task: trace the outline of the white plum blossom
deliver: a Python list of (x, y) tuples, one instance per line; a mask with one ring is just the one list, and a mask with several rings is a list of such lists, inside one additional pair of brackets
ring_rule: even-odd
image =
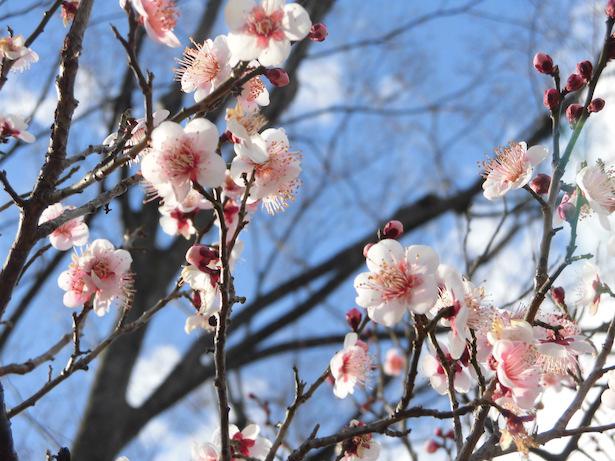
[(610, 228), (607, 218), (615, 209), (615, 172), (601, 161), (598, 161), (596, 165), (586, 166), (579, 171), (576, 178), (577, 184), (589, 206), (599, 217), (601, 223), (606, 229)]
[[(259, 133), (260, 130), (266, 125), (267, 121), (257, 108), (249, 111), (244, 108), (239, 102), (234, 108), (227, 108), (225, 117), (228, 131), (235, 137), (234, 141), (251, 145), (251, 138)], [(259, 139), (257, 136), (255, 139)]]
[(28, 125), (23, 119), (15, 115), (8, 115), (4, 116), (0, 116), (0, 143), (8, 142), (8, 138), (12, 137), (27, 143), (31, 143), (35, 141), (35, 137), (27, 131)]
[(354, 332), (346, 334), (343, 350), (336, 353), (330, 362), (330, 371), (335, 383), (334, 386), (334, 394), (339, 398), (344, 398), (353, 393), (357, 384), (364, 385), (368, 375), (372, 368), (372, 360), (368, 353), (368, 348), (367, 344), (358, 339), (358, 335)]
[[(50, 242), (53, 247), (61, 251), (65, 251), (75, 246), (81, 246), (87, 243), (89, 235), (89, 229), (82, 216), (68, 221), (55, 229), (49, 236)], [(76, 208), (72, 206), (65, 206), (60, 203), (56, 203), (46, 208), (42, 213), (39, 219), (39, 225), (57, 218), (62, 215), (65, 211)]]
[(171, 236), (180, 235), (187, 239), (196, 232), (193, 222), (194, 217), (200, 210), (211, 209), (212, 207), (211, 203), (204, 198), (198, 191), (191, 189), (187, 196), (181, 202), (177, 202), (174, 198), (173, 194), (164, 194), (165, 198), (162, 205), (158, 208), (161, 215), (159, 222), (163, 231)]
[[(136, 121), (131, 130), (131, 136), (126, 142), (126, 146), (131, 147), (137, 145), (146, 139), (146, 127), (147, 125), (145, 117), (134, 120)], [(167, 119), (170, 113), (168, 110), (162, 109), (153, 112), (152, 116), (153, 126), (154, 128), (158, 127), (161, 123)], [(118, 137), (118, 132), (112, 133), (103, 140), (103, 145), (108, 146), (112, 146), (116, 141)]]
[(258, 3), (254, 0), (229, 0), (225, 9), (225, 18), (230, 30), (228, 41), (229, 47), (235, 59), (243, 61), (259, 60), (263, 66), (273, 66), (281, 64), (289, 55), (292, 41), (297, 41), (306, 37), (310, 30), (311, 22), (308, 14), (304, 8), (297, 3), (286, 4), (285, 0), (263, 0)]
[[(229, 425), (230, 449), (231, 449), (232, 461), (239, 461), (246, 458), (264, 460), (266, 457), (272, 445), (270, 441), (265, 438), (260, 436), (260, 427), (255, 424), (250, 424), (240, 431), (236, 425)], [(221, 461), (221, 436), (220, 429), (217, 429), (212, 436), (212, 441), (201, 444), (194, 444), (192, 448), (192, 461)]]
[(170, 190), (174, 200), (181, 203), (186, 197), (192, 188), (192, 183), (196, 182), (205, 188), (222, 186), (225, 178), (226, 165), (221, 156), (216, 153), (218, 141), (218, 131), (214, 124), (204, 118), (197, 118), (188, 123), (185, 128), (178, 124), (170, 121), (165, 121), (152, 132), (152, 146), (144, 156), (141, 164), (143, 176), (163, 198)]
[(294, 194), (300, 183), (299, 176), (301, 169), (301, 156), (295, 152), (291, 152), (287, 136), (283, 129), (267, 129), (260, 135), (255, 135), (251, 137), (250, 143), (243, 143), (235, 144), (236, 155), (232, 163), (230, 171), (233, 179), (238, 185), (245, 185), (244, 175), (249, 180), (254, 173), (254, 178), (247, 203), (254, 203), (260, 200), (269, 214), (274, 214), (288, 207), (288, 202), (294, 199)]
[[(340, 459), (340, 461), (376, 461), (379, 457), (381, 449), (380, 443), (374, 440), (372, 433), (368, 433), (355, 436), (340, 445), (340, 451), (343, 451), (343, 455)], [(351, 420), (349, 427), (352, 428), (361, 427), (366, 424), (357, 420)]]
[(177, 77), (181, 84), (182, 91), (186, 93), (194, 93), (194, 97), (195, 101), (200, 102), (231, 76), (232, 68), (230, 64), (230, 53), (227, 42), (227, 37), (223, 35), (219, 35), (214, 40), (208, 39), (201, 44), (193, 42), (193, 47), (189, 47), (185, 49), (183, 57), (179, 62), (179, 66), (176, 70)]
[(93, 308), (96, 314), (101, 316), (108, 312), (111, 302), (117, 299), (126, 299), (131, 288), (132, 278), (129, 270), (133, 259), (128, 251), (121, 249), (115, 249), (112, 243), (104, 239), (93, 240), (81, 256), (74, 256), (68, 270), (60, 274), (58, 281), (59, 287), (66, 291), (64, 298), (64, 304), (68, 307), (76, 307), (93, 300)]
[(125, 8), (127, 2), (130, 2), (131, 6), (139, 16), (142, 23), (149, 37), (155, 41), (170, 47), (179, 47), (181, 44), (173, 32), (177, 22), (177, 18), (179, 14), (174, 0), (120, 0), (120, 7)]
[(611, 370), (606, 374), (608, 387), (603, 393), (601, 398), (603, 405), (610, 409), (615, 409), (615, 370)]
[(598, 268), (597, 266), (587, 261), (583, 263), (582, 269), (581, 282), (578, 291), (578, 297), (576, 301), (576, 305), (583, 308), (589, 308), (590, 315), (595, 315), (598, 310), (603, 292), (602, 289), (603, 285)]
[(366, 308), (370, 319), (387, 326), (392, 326), (399, 322), (406, 311), (423, 314), (433, 307), (438, 295), (436, 272), (439, 262), (438, 256), (432, 248), (422, 245), (414, 245), (404, 248), (397, 240), (385, 239), (371, 246), (367, 254), (366, 260), (369, 271), (359, 274), (354, 281), (354, 286), (357, 292), (356, 303), (360, 306)]
[(14, 35), (0, 38), (0, 58), (3, 58), (13, 62), (10, 71), (23, 71), (28, 69), (32, 63), (38, 62), (39, 58), (38, 54), (25, 46), (25, 38), (21, 35)]
[[(429, 343), (428, 353), (423, 355), (420, 369), (423, 375), (429, 379), (432, 386), (437, 392), (443, 395), (448, 392), (448, 381), (446, 371), (438, 356), (436, 349)], [(450, 369), (453, 374), (453, 383), (455, 390), (462, 393), (466, 393), (470, 389), (471, 379), (470, 374), (467, 368), (469, 363), (465, 356), (460, 360), (454, 360), (449, 353), (445, 345), (441, 344), (440, 347), (444, 356), (449, 363)]]
[(490, 200), (494, 200), (503, 196), (511, 190), (522, 188), (530, 181), (535, 167), (547, 157), (548, 153), (547, 149), (541, 145), (534, 146), (528, 149), (525, 142), (512, 143), (508, 146), (496, 150), (496, 157), (483, 163), (485, 179), (482, 186), (484, 190), (484, 196)]
[(237, 99), (238, 102), (246, 111), (251, 112), (255, 110), (260, 106), (267, 106), (270, 102), (269, 93), (260, 76), (256, 76), (249, 80), (242, 86), (242, 90)]

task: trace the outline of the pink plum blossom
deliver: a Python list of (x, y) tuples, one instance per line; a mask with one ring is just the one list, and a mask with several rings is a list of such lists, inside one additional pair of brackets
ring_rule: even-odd
[(236, 155), (231, 166), (231, 175), (237, 184), (245, 185), (244, 176), (249, 180), (254, 173), (254, 178), (247, 203), (261, 202), (269, 214), (274, 214), (288, 207), (288, 202), (294, 199), (294, 194), (300, 183), (299, 176), (301, 169), (301, 156), (295, 152), (291, 152), (287, 136), (283, 129), (267, 129), (260, 135), (253, 135), (249, 144), (235, 144)]
[(144, 156), (141, 166), (144, 178), (162, 195), (168, 193), (170, 187), (172, 198), (178, 202), (182, 202), (186, 197), (192, 188), (192, 183), (196, 182), (204, 188), (221, 186), (224, 182), (226, 167), (224, 160), (216, 152), (218, 141), (218, 131), (214, 124), (204, 118), (197, 118), (188, 123), (185, 128), (175, 122), (165, 121), (152, 132), (152, 147)]
[[(54, 230), (49, 236), (50, 242), (53, 247), (61, 251), (65, 251), (75, 246), (81, 246), (87, 243), (89, 235), (89, 230), (87, 225), (84, 221), (84, 217), (77, 217), (63, 224)], [(62, 215), (64, 211), (70, 210), (76, 208), (72, 206), (65, 206), (60, 203), (56, 203), (45, 209), (41, 215), (39, 221), (39, 225), (56, 218)]]
[[(421, 364), (421, 373), (428, 378), (433, 388), (439, 393), (443, 395), (448, 393), (448, 381), (445, 368), (440, 360), (436, 351), (430, 344), (428, 349), (428, 353), (424, 354)], [(470, 374), (467, 369), (468, 362), (465, 357), (461, 360), (453, 360), (447, 349), (444, 345), (439, 345), (446, 359), (450, 362), (450, 368), (453, 373), (453, 383), (454, 387), (457, 392), (465, 393), (469, 390), (471, 382)]]
[[(265, 438), (260, 436), (260, 427), (255, 424), (250, 424), (241, 431), (234, 425), (229, 426), (230, 447), (232, 456), (231, 461), (240, 461), (247, 458), (261, 460), (265, 459), (272, 445), (270, 441)], [(218, 428), (212, 436), (212, 441), (207, 443), (193, 445), (192, 450), (192, 461), (221, 461), (220, 449), (221, 445), (220, 432)]]
[[(140, 118), (135, 120), (134, 125), (131, 130), (131, 136), (126, 142), (126, 146), (131, 147), (137, 145), (146, 139), (146, 118)], [(161, 123), (167, 119), (170, 113), (168, 110), (162, 109), (154, 112), (152, 115), (154, 128), (158, 127)], [(109, 135), (102, 143), (106, 146), (111, 146), (116, 142), (118, 135), (117, 131)]]
[(225, 10), (225, 18), (230, 30), (228, 41), (232, 54), (237, 60), (246, 61), (257, 59), (265, 66), (273, 66), (281, 64), (289, 55), (292, 41), (297, 41), (306, 37), (310, 30), (311, 22), (308, 14), (304, 8), (297, 3), (285, 4), (285, 0), (264, 0), (258, 3), (254, 0), (229, 0)]
[(421, 314), (425, 313), (435, 304), (438, 293), (436, 275), (439, 259), (433, 249), (427, 246), (415, 245), (405, 248), (396, 240), (384, 239), (369, 248), (366, 260), (369, 271), (359, 274), (354, 281), (354, 286), (357, 292), (356, 303), (360, 306), (366, 308), (370, 319), (387, 326), (392, 326), (399, 322), (407, 310), (413, 312)]
[(262, 80), (258, 75), (249, 80), (242, 86), (242, 90), (237, 99), (239, 104), (249, 112), (256, 110), (260, 106), (266, 106), (270, 104), (269, 93)]
[(107, 240), (99, 239), (92, 242), (81, 256), (74, 257), (69, 269), (60, 275), (58, 281), (59, 287), (66, 291), (64, 298), (64, 304), (68, 307), (77, 307), (93, 299), (93, 308), (97, 315), (101, 316), (108, 312), (111, 302), (116, 299), (125, 299), (131, 287), (132, 278), (129, 272), (132, 258), (127, 250), (117, 249)]
[(194, 93), (194, 97), (195, 101), (200, 102), (231, 76), (232, 69), (230, 63), (230, 53), (227, 42), (227, 37), (223, 35), (219, 35), (214, 40), (208, 39), (201, 44), (193, 42), (193, 47), (189, 47), (184, 50), (183, 58), (179, 62), (179, 66), (176, 70), (177, 77), (181, 84), (182, 90), (186, 93)]
[(334, 387), (334, 394), (339, 398), (344, 398), (350, 394), (354, 394), (354, 389), (357, 384), (364, 385), (368, 375), (372, 368), (372, 361), (368, 353), (368, 349), (367, 344), (358, 339), (358, 335), (353, 332), (346, 334), (343, 349), (334, 355), (330, 362), (330, 368), (331, 374), (335, 382)]
[(248, 111), (239, 103), (233, 108), (227, 108), (225, 117), (227, 124), (227, 130), (235, 137), (234, 142), (240, 142), (252, 146), (251, 137), (257, 135), (262, 128), (266, 125), (267, 121), (257, 108)]
[(133, 8), (138, 15), (149, 37), (155, 41), (170, 47), (179, 47), (181, 44), (173, 32), (176, 25), (179, 13), (174, 0), (120, 0), (120, 5), (123, 9), (127, 1), (131, 4)]
[(194, 217), (200, 210), (211, 209), (212, 207), (211, 203), (204, 198), (198, 191), (191, 189), (187, 196), (181, 202), (177, 202), (174, 198), (173, 194), (165, 194), (165, 198), (162, 205), (158, 208), (161, 215), (159, 222), (163, 231), (169, 235), (180, 235), (187, 239), (196, 232), (193, 222)]
[[(340, 461), (376, 461), (379, 457), (381, 449), (380, 443), (374, 440), (372, 434), (368, 433), (355, 436), (345, 441), (341, 445), (341, 450), (343, 451), (343, 455), (340, 459)], [(361, 427), (366, 424), (357, 420), (352, 420), (349, 426), (350, 428)]]
[(496, 342), (493, 347), (493, 357), (495, 360), (495, 370), (499, 383), (507, 388), (511, 391), (514, 402), (522, 409), (531, 409), (540, 391), (539, 383), (540, 377), (540, 371), (535, 367), (536, 361), (536, 356), (533, 348), (529, 344), (519, 341), (512, 341), (504, 339)]
[(14, 115), (8, 115), (4, 116), (0, 116), (0, 143), (8, 142), (8, 138), (13, 137), (27, 143), (31, 143), (35, 141), (35, 137), (27, 131), (28, 125), (22, 118)]
[(25, 46), (25, 38), (21, 35), (14, 35), (0, 38), (0, 57), (14, 62), (9, 70), (14, 71), (23, 71), (28, 69), (32, 63), (36, 63), (39, 59), (38, 54)]
[(487, 199), (492, 200), (502, 197), (511, 190), (521, 188), (527, 184), (531, 179), (535, 167), (547, 157), (548, 153), (547, 149), (542, 146), (534, 146), (528, 149), (525, 142), (512, 143), (508, 146), (496, 150), (496, 157), (483, 163), (485, 171), (485, 180), (483, 184), (484, 195)]
[(392, 348), (387, 351), (384, 362), (383, 369), (384, 373), (389, 376), (398, 376), (404, 372), (407, 362), (406, 358), (398, 348)]
[(607, 167), (603, 162), (599, 161), (596, 165), (590, 166), (586, 166), (579, 171), (576, 178), (578, 186), (582, 192), (590, 207), (599, 217), (601, 222), (606, 229), (610, 229), (607, 218), (615, 209), (615, 173), (612, 168)]

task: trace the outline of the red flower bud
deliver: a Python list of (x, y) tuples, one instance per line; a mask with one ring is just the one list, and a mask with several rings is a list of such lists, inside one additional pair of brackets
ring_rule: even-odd
[(396, 239), (403, 234), (404, 229), (403, 224), (399, 221), (395, 220), (391, 220), (385, 224), (381, 233), (380, 237), (383, 239)]
[(530, 182), (530, 187), (536, 194), (541, 195), (548, 193), (551, 181), (551, 177), (549, 175), (540, 173)]
[(436, 452), (441, 447), (435, 440), (431, 439), (426, 443), (425, 448), (426, 452), (432, 454)]
[(328, 30), (326, 25), (322, 23), (313, 24), (308, 35), (308, 38), (313, 41), (321, 42), (325, 40), (328, 35)]
[(443, 433), (442, 428), (438, 427), (437, 427), (434, 432), (434, 434), (438, 437), (443, 437), (444, 434)]
[(573, 92), (577, 91), (582, 88), (585, 84), (585, 80), (581, 75), (577, 74), (571, 74), (568, 79), (565, 88), (567, 92)]
[(593, 66), (591, 62), (587, 60), (583, 61), (582, 61), (577, 64), (577, 72), (585, 81), (589, 82), (591, 79), (593, 71)]
[(352, 331), (357, 331), (362, 319), (362, 315), (360, 311), (356, 308), (353, 308), (346, 312), (346, 320)]
[(284, 69), (280, 68), (275, 68), (271, 69), (267, 69), (265, 72), (265, 75), (274, 86), (279, 87), (283, 87), (289, 84), (290, 79), (287, 73)]
[(608, 17), (612, 19), (615, 19), (615, 0), (608, 0), (606, 8), (605, 7), (605, 12)]
[(555, 72), (556, 68), (554, 65), (552, 58), (548, 55), (543, 53), (537, 53), (534, 57), (533, 64), (537, 71), (544, 74), (551, 75)]
[(588, 111), (591, 113), (599, 112), (600, 111), (604, 108), (605, 104), (604, 100), (600, 98), (595, 98), (597, 99), (592, 100), (588, 107)]
[(451, 429), (446, 433), (446, 437), (452, 439), (456, 438), (455, 437), (455, 434), (453, 429)]
[(563, 287), (556, 287), (551, 290), (551, 295), (555, 303), (559, 305), (565, 305), (565, 291)]
[(544, 94), (543, 101), (545, 107), (552, 111), (556, 110), (559, 106), (561, 99), (561, 95), (555, 88), (551, 88), (546, 90)]
[(575, 123), (578, 121), (582, 114), (584, 109), (582, 105), (578, 104), (572, 104), (567, 108), (566, 112), (566, 116), (568, 120), (571, 125)]
[(363, 254), (367, 259), (367, 256), (369, 249), (375, 244), (373, 243), (368, 243), (364, 246), (363, 250)]
[(566, 202), (562, 201), (562, 202), (558, 207), (558, 214), (561, 219), (565, 221), (570, 222), (573, 220), (576, 213), (576, 207), (571, 202), (567, 201)]

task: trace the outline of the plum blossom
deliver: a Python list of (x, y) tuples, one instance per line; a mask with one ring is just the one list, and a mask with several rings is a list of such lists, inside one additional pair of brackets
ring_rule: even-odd
[(539, 383), (540, 379), (540, 371), (535, 367), (536, 361), (535, 349), (530, 344), (520, 341), (513, 341), (505, 339), (496, 342), (493, 347), (493, 358), (495, 363), (490, 363), (496, 372), (497, 377), (500, 384), (510, 390), (514, 401), (521, 409), (531, 409), (540, 391)]
[(366, 259), (369, 272), (360, 273), (354, 280), (354, 286), (357, 292), (356, 302), (359, 306), (367, 308), (368, 315), (373, 321), (388, 326), (394, 325), (400, 321), (406, 310), (420, 314), (427, 312), (435, 304), (438, 293), (436, 277), (436, 272), (439, 261), (438, 256), (431, 247), (420, 245), (414, 245), (404, 248), (398, 241), (390, 239), (384, 239), (369, 248)]
[[(448, 392), (448, 380), (445, 368), (442, 363), (435, 348), (430, 344), (428, 349), (428, 353), (424, 355), (421, 364), (421, 372), (429, 379), (432, 386), (437, 392), (443, 395)], [(442, 352), (449, 363), (450, 369), (453, 373), (453, 381), (454, 387), (457, 392), (465, 393), (469, 390), (471, 382), (470, 374), (467, 368), (469, 364), (469, 355), (465, 354), (458, 360), (454, 360), (444, 345), (440, 345)]]
[(0, 116), (0, 143), (4, 143), (8, 142), (9, 138), (13, 137), (27, 143), (31, 143), (35, 141), (35, 137), (27, 131), (28, 125), (22, 118), (12, 115)]
[(194, 93), (194, 97), (195, 101), (200, 102), (231, 76), (232, 68), (230, 64), (230, 53), (227, 42), (227, 37), (223, 35), (219, 35), (214, 40), (208, 39), (201, 44), (192, 42), (193, 47), (187, 47), (184, 51), (183, 58), (179, 61), (179, 67), (175, 70), (177, 77), (181, 84), (182, 90), (186, 93)]
[[(381, 447), (377, 441), (373, 440), (373, 436), (370, 432), (366, 434), (358, 435), (346, 440), (341, 444), (340, 449), (343, 454), (339, 461), (375, 461), (379, 458)], [(350, 428), (360, 427), (365, 426), (365, 423), (356, 420), (352, 420), (349, 425)]]
[(191, 189), (187, 196), (181, 202), (177, 202), (174, 198), (172, 194), (165, 194), (166, 197), (159, 209), (161, 216), (159, 222), (164, 232), (171, 236), (180, 235), (187, 239), (196, 232), (193, 222), (194, 218), (199, 211), (212, 208), (211, 203), (204, 198), (198, 191)]
[[(81, 246), (87, 243), (89, 235), (89, 229), (82, 216), (68, 221), (55, 229), (49, 236), (50, 242), (53, 247), (61, 251), (65, 251), (75, 246)], [(65, 211), (76, 208), (72, 206), (65, 206), (60, 203), (56, 203), (46, 208), (42, 213), (39, 220), (39, 225), (57, 218), (62, 215)]]
[(258, 134), (261, 129), (267, 124), (266, 118), (262, 115), (258, 109), (248, 111), (240, 104), (238, 102), (234, 108), (228, 108), (226, 111), (227, 130), (235, 137), (234, 142), (245, 143), (251, 145), (251, 137)]
[(101, 316), (108, 312), (111, 302), (116, 299), (126, 299), (131, 289), (132, 279), (129, 269), (132, 262), (132, 257), (128, 251), (121, 249), (115, 249), (112, 243), (104, 239), (97, 239), (92, 242), (81, 256), (74, 256), (68, 270), (59, 275), (58, 281), (59, 287), (66, 291), (64, 298), (64, 304), (68, 307), (76, 307), (93, 300), (93, 308), (97, 315)]
[(36, 63), (39, 59), (38, 54), (25, 46), (25, 38), (21, 35), (14, 35), (0, 38), (0, 57), (14, 62), (9, 70), (14, 71), (23, 71), (28, 69), (32, 63)]
[(179, 13), (174, 0), (124, 0), (120, 0), (120, 5), (123, 9), (128, 1), (139, 16), (142, 23), (149, 37), (155, 41), (170, 47), (179, 47), (181, 44), (173, 32), (176, 25)]
[(372, 368), (372, 360), (368, 353), (368, 348), (367, 344), (358, 339), (358, 335), (353, 332), (346, 334), (343, 350), (336, 353), (330, 362), (330, 368), (331, 374), (335, 382), (334, 387), (334, 394), (339, 398), (344, 398), (349, 394), (353, 394), (356, 384), (365, 385), (368, 374)]
[(289, 151), (289, 143), (285, 131), (281, 129), (267, 129), (260, 135), (252, 135), (250, 143), (235, 144), (236, 155), (231, 166), (231, 176), (237, 184), (244, 185), (244, 175), (249, 180), (254, 173), (254, 178), (247, 203), (254, 203), (260, 200), (269, 214), (274, 214), (288, 207), (288, 202), (294, 199), (294, 194), (300, 183), (299, 176), (301, 169), (301, 156), (294, 152)]
[(436, 306), (438, 310), (442, 309), (451, 308), (452, 312), (442, 318), (441, 323), (451, 328), (448, 334), (448, 345), (451, 355), (454, 359), (458, 359), (465, 350), (467, 341), (472, 339), (468, 323), (470, 312), (465, 304), (466, 292), (466, 287), (462, 278), (456, 270), (450, 266), (446, 265), (439, 265), (437, 274), (439, 282), (440, 290), (439, 298)]
[[(236, 425), (229, 425), (230, 449), (231, 449), (232, 461), (239, 461), (246, 458), (257, 459), (261, 460), (265, 459), (272, 445), (270, 441), (263, 437), (259, 436), (260, 428), (257, 424), (250, 424), (240, 431)], [(220, 429), (217, 429), (212, 436), (212, 441), (201, 444), (195, 444), (192, 448), (192, 461), (220, 461), (221, 457), (220, 451), (221, 443)]]
[[(131, 136), (126, 142), (126, 146), (131, 147), (137, 145), (146, 139), (146, 118), (139, 118), (134, 121), (134, 125), (131, 129)], [(167, 119), (170, 113), (168, 110), (162, 109), (152, 113), (153, 125), (154, 128), (158, 127), (161, 123)], [(118, 133), (111, 133), (103, 142), (103, 145), (108, 146), (112, 146), (116, 141), (118, 137)]]
[(238, 102), (246, 111), (251, 112), (255, 110), (260, 106), (266, 106), (270, 104), (269, 93), (262, 80), (258, 75), (249, 80), (242, 86), (242, 90), (237, 98)]
[(587, 261), (585, 261), (582, 267), (581, 283), (579, 288), (578, 297), (576, 301), (577, 306), (582, 307), (588, 307), (591, 315), (595, 315), (598, 310), (603, 292), (603, 283), (597, 266)]
[(404, 372), (407, 362), (406, 358), (398, 348), (392, 348), (387, 351), (385, 358), (383, 369), (384, 373), (389, 376), (398, 376)]
[(218, 141), (218, 131), (214, 124), (204, 118), (197, 118), (188, 123), (185, 128), (175, 122), (165, 121), (152, 131), (152, 146), (144, 156), (141, 166), (143, 176), (158, 192), (161, 196), (166, 197), (170, 189), (170, 195), (176, 202), (182, 202), (192, 189), (192, 183), (195, 182), (206, 188), (211, 187), (220, 187), (224, 181), (226, 168), (224, 160), (216, 152)]
[[(229, 199), (224, 202), (224, 221), (227, 229), (226, 238), (227, 242), (230, 242), (233, 238), (238, 228), (241, 208), (241, 204), (233, 199)], [(258, 204), (254, 203), (255, 204), (246, 205), (245, 212), (243, 219), (244, 222), (249, 222), (252, 214), (256, 211)], [(220, 223), (217, 215), (214, 224), (220, 228)]]
[(484, 190), (484, 195), (487, 199), (492, 200), (502, 197), (511, 190), (521, 188), (529, 182), (532, 176), (535, 167), (547, 157), (548, 152), (545, 147), (537, 145), (528, 149), (525, 142), (512, 143), (508, 146), (496, 150), (496, 157), (487, 161), (483, 162), (485, 180), (482, 186)]
[(611, 370), (606, 374), (608, 387), (603, 393), (601, 398), (602, 402), (607, 408), (611, 409), (615, 409), (615, 370)]
[(289, 55), (292, 41), (297, 41), (306, 37), (311, 27), (311, 22), (307, 11), (297, 3), (285, 4), (285, 0), (264, 0), (258, 3), (254, 0), (230, 0), (225, 9), (225, 18), (230, 30), (228, 41), (231, 52), (237, 60), (246, 61), (258, 59), (263, 66), (273, 66), (281, 64)]
[(582, 192), (590, 207), (599, 217), (601, 222), (605, 228), (610, 229), (607, 218), (615, 209), (615, 172), (612, 168), (608, 168), (602, 161), (598, 161), (596, 165), (590, 166), (586, 166), (579, 171), (576, 179), (578, 187)]

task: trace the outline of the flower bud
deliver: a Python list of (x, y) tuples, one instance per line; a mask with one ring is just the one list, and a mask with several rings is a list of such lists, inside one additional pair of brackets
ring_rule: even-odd
[(573, 92), (577, 91), (582, 88), (585, 84), (585, 80), (581, 75), (577, 74), (571, 74), (568, 78), (565, 88), (567, 92)]
[(541, 195), (548, 193), (551, 181), (551, 177), (549, 175), (541, 173), (536, 176), (530, 183), (530, 187), (536, 194)]
[(584, 109), (582, 105), (578, 104), (574, 103), (576, 104), (572, 104), (567, 108), (566, 112), (566, 116), (570, 124), (572, 125), (577, 122), (582, 115)]
[(442, 428), (438, 427), (437, 427), (434, 432), (435, 436), (439, 437), (443, 437), (444, 435)]
[(545, 107), (552, 111), (556, 110), (559, 106), (561, 99), (561, 95), (555, 88), (551, 88), (546, 90), (544, 94), (543, 101)]
[(553, 299), (553, 300), (557, 305), (564, 306), (565, 304), (565, 292), (564, 288), (560, 286), (561, 287), (556, 287), (551, 290), (551, 295)]
[(375, 244), (373, 243), (368, 243), (364, 246), (363, 250), (363, 254), (366, 259), (369, 249)]
[(605, 9), (605, 13), (609, 18), (614, 19), (615, 19), (615, 0), (608, 0), (607, 5)]
[(557, 211), (560, 218), (565, 221), (570, 222), (573, 220), (576, 213), (576, 207), (569, 201), (563, 201), (558, 207)]
[(592, 100), (588, 107), (588, 111), (591, 113), (595, 113), (600, 111), (604, 108), (605, 104), (604, 100), (600, 98), (597, 98)]
[(446, 434), (445, 436), (448, 438), (453, 439), (455, 439), (455, 434), (453, 429), (450, 429)]
[(356, 308), (353, 308), (346, 312), (346, 320), (352, 331), (357, 331), (362, 319), (362, 315), (360, 311)]
[(402, 235), (404, 230), (403, 225), (400, 221), (396, 220), (391, 220), (385, 224), (380, 235), (381, 239), (396, 239)]
[(431, 439), (429, 440), (428, 440), (425, 446), (425, 451), (428, 453), (432, 454), (436, 452), (441, 447), (435, 440)]
[(582, 61), (577, 64), (577, 73), (588, 83), (591, 79), (593, 71), (593, 67), (592, 63), (588, 60), (584, 60), (586, 61)]
[(288, 85), (290, 80), (288, 74), (284, 69), (280, 68), (275, 68), (271, 69), (267, 69), (265, 72), (265, 75), (274, 86), (279, 87), (283, 87)]
[(321, 42), (325, 40), (328, 35), (328, 30), (326, 25), (322, 23), (317, 23), (312, 25), (309, 33), (308, 38), (313, 41)]
[(537, 71), (544, 74), (551, 75), (555, 72), (555, 67), (552, 59), (549, 55), (542, 53), (537, 53), (534, 57), (533, 64)]

